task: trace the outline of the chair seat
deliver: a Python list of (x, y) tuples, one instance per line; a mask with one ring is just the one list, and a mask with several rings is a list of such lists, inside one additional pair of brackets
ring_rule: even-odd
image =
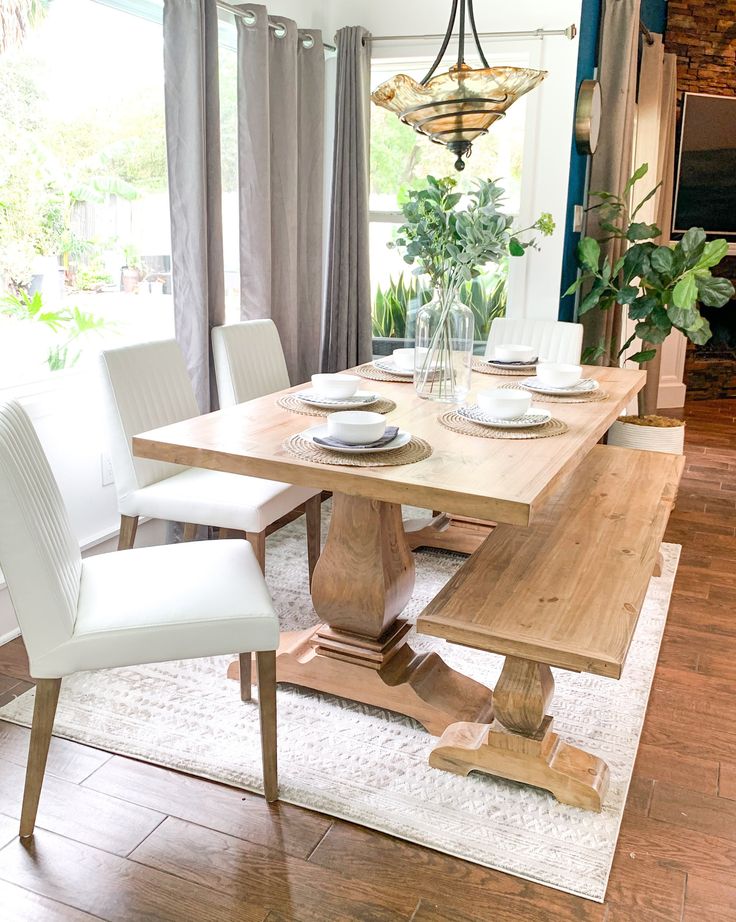
[(34, 678), (59, 677), (78, 671), (242, 652), (276, 650), (280, 626), (250, 543), (242, 540), (210, 541), (128, 550), (85, 558), (83, 564), (77, 616), (72, 637), (31, 665)]
[(319, 492), (315, 488), (298, 486), (248, 476), (202, 469), (188, 468), (177, 474), (130, 493), (120, 503), (120, 513), (132, 516), (136, 515), (208, 526), (219, 526), (247, 531), (260, 532)]

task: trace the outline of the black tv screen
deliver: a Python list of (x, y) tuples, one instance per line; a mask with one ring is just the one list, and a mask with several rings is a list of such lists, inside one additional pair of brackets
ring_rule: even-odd
[(682, 233), (692, 226), (704, 227), (709, 236), (724, 237), (732, 241), (736, 240), (736, 98), (692, 93), (685, 93), (681, 127), (680, 153), (673, 221), (673, 234)]

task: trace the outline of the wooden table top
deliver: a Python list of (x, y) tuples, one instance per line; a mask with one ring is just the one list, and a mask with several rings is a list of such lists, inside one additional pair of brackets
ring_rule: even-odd
[[(376, 499), (524, 526), (560, 480), (578, 465), (643, 386), (646, 374), (638, 370), (586, 366), (584, 375), (596, 378), (609, 396), (608, 400), (585, 403), (541, 403), (570, 427), (562, 436), (531, 440), (486, 439), (453, 432), (440, 425), (437, 418), (451, 406), (418, 398), (411, 383), (367, 381), (362, 386), (396, 402), (397, 408), (386, 416), (388, 421), (429, 442), (433, 449), (432, 457), (414, 464), (370, 468), (327, 465), (298, 459), (281, 447), (287, 437), (321, 423), (321, 419), (284, 410), (275, 403), (279, 396), (308, 387), (304, 384), (226, 409), (140, 434), (133, 439), (133, 452), (138, 457), (248, 475)], [(474, 392), (517, 380), (473, 372), (470, 403)]]

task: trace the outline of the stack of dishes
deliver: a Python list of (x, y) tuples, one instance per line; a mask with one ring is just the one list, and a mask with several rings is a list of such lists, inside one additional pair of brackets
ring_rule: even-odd
[(411, 434), (394, 426), (388, 426), (385, 416), (374, 412), (358, 411), (347, 411), (330, 414), (325, 424), (316, 426), (301, 432), (302, 438), (318, 447), (339, 453), (358, 455), (397, 450), (411, 442)]
[[(393, 351), (392, 355), (374, 360), (372, 364), (379, 370), (401, 377), (409, 378), (413, 378), (416, 356), (416, 350), (412, 348), (401, 348)], [(427, 353), (426, 349), (419, 352)]]
[(594, 379), (582, 377), (582, 368), (578, 365), (547, 363), (540, 363), (537, 367), (535, 376), (526, 378), (519, 382), (521, 386), (533, 392), (551, 396), (579, 396), (597, 390), (599, 386), (598, 382)]
[(537, 351), (534, 347), (514, 344), (494, 345), (492, 356), (486, 358), (487, 365), (501, 369), (512, 369), (521, 371), (534, 369), (539, 359)]
[(316, 374), (311, 377), (312, 387), (295, 393), (294, 397), (307, 405), (325, 409), (344, 410), (366, 407), (376, 403), (379, 399), (379, 395), (370, 391), (357, 389), (362, 379), (356, 375), (338, 374)]
[(461, 417), (471, 422), (490, 427), (505, 429), (521, 429), (542, 426), (551, 419), (551, 413), (546, 410), (531, 407), (531, 394), (526, 390), (514, 388), (496, 388), (478, 392), (476, 405), (460, 407), (456, 412)]

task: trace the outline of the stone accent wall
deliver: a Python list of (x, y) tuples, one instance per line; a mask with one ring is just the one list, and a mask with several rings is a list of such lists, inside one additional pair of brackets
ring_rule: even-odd
[(678, 90), (723, 95), (736, 95), (736, 0), (669, 0), (665, 42), (666, 50), (678, 54)]
[[(680, 106), (683, 92), (711, 93), (716, 95), (736, 96), (736, 0), (669, 0), (665, 48), (678, 55), (678, 92)], [(736, 398), (736, 352), (731, 348), (694, 348), (689, 344), (686, 357), (685, 376), (689, 399)], [(736, 283), (736, 256), (727, 258), (717, 273), (729, 278)], [(722, 308), (724, 312), (736, 312), (736, 301)]]

